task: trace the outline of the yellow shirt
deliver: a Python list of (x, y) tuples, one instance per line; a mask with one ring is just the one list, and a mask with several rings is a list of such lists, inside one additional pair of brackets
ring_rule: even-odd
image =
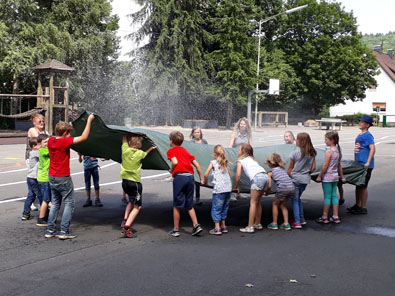
[(121, 179), (125, 179), (137, 182), (141, 182), (141, 175), (140, 173), (142, 165), (141, 160), (145, 158), (147, 154), (143, 151), (138, 149), (130, 148), (126, 142), (122, 144), (122, 157), (121, 170), (120, 175)]

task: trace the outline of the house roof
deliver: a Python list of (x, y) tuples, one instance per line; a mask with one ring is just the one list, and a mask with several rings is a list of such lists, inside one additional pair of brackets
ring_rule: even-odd
[(376, 59), (379, 64), (391, 79), (395, 82), (395, 60), (386, 54), (384, 53), (380, 53), (376, 51), (373, 51), (373, 53), (376, 57)]
[(44, 71), (51, 72), (49, 71), (60, 72), (69, 72), (74, 71), (74, 68), (68, 66), (54, 59), (50, 60), (49, 60), (41, 64), (34, 67), (33, 66), (33, 70), (44, 72)]

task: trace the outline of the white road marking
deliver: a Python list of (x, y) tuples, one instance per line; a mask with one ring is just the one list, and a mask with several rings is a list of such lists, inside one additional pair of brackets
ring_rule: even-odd
[[(161, 173), (161, 174), (146, 176), (140, 178), (142, 179), (150, 179), (159, 177), (166, 176), (170, 174), (169, 172), (165, 172), (167, 173)], [(22, 197), (10, 199), (2, 201), (0, 201), (0, 204), (12, 202), (17, 201), (24, 200), (26, 199), (26, 195), (25, 197)], [(99, 184), (100, 186), (101, 187), (108, 186), (121, 183), (123, 181), (118, 180), (118, 181), (111, 182)], [(83, 190), (86, 188), (84, 187), (79, 187), (74, 189), (76, 191)], [(90, 188), (94, 188), (93, 186)]]

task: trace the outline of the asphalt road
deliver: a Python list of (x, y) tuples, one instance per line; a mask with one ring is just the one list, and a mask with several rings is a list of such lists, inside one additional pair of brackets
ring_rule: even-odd
[[(343, 222), (339, 225), (318, 225), (313, 220), (322, 213), (323, 194), (320, 184), (311, 183), (303, 195), (304, 206), (308, 224), (303, 230), (275, 231), (265, 229), (254, 234), (242, 234), (237, 229), (246, 225), (248, 216), (248, 199), (231, 204), (228, 217), (229, 233), (218, 237), (209, 235), (207, 231), (212, 228), (210, 213), (210, 190), (202, 188), (203, 205), (196, 208), (199, 221), (205, 230), (200, 237), (191, 237), (191, 222), (184, 212), (181, 223), (181, 237), (175, 238), (166, 235), (172, 226), (172, 188), (171, 181), (165, 171), (143, 171), (143, 208), (134, 226), (138, 236), (133, 239), (119, 239), (119, 225), (122, 219), (124, 209), (121, 204), (121, 187), (119, 177), (119, 164), (110, 161), (100, 162), (101, 199), (104, 204), (103, 208), (81, 208), (84, 201), (83, 167), (76, 159), (76, 154), (72, 153), (71, 168), (75, 189), (76, 208), (71, 227), (78, 238), (66, 241), (44, 238), (44, 228), (35, 226), (35, 220), (20, 221), (26, 189), (23, 145), (1, 145), (0, 151), (0, 295), (247, 295), (395, 295), (395, 201), (394, 197), (395, 129), (372, 128), (377, 147), (376, 164), (369, 188), (368, 216), (354, 216), (346, 213), (345, 208), (354, 204), (354, 186), (344, 185), (346, 204), (339, 210)], [(254, 146), (266, 146), (282, 143), (283, 128), (267, 128), (254, 133)], [(358, 133), (358, 127), (346, 127), (340, 134), (342, 147), (345, 157), (353, 158), (353, 141)], [(203, 130), (204, 134), (209, 143), (218, 143), (226, 145), (231, 131)], [(315, 145), (321, 149), (324, 145), (324, 131), (311, 128), (290, 127), (294, 132), (309, 131)], [(264, 197), (262, 202), (264, 211), (263, 225), (271, 222), (271, 197)], [(170, 129), (156, 128), (160, 132), (168, 133)], [(182, 130), (186, 136), (190, 130)]]

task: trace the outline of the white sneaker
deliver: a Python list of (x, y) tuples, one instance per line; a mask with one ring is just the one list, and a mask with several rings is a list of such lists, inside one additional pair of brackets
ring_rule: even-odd
[(254, 233), (255, 231), (254, 227), (250, 227), (246, 226), (248, 227), (242, 228), (241, 227), (240, 232), (247, 233)]
[(263, 228), (262, 224), (254, 224), (253, 227), (255, 230), (262, 230)]
[(32, 203), (30, 207), (31, 211), (38, 211), (38, 208), (33, 204)]

